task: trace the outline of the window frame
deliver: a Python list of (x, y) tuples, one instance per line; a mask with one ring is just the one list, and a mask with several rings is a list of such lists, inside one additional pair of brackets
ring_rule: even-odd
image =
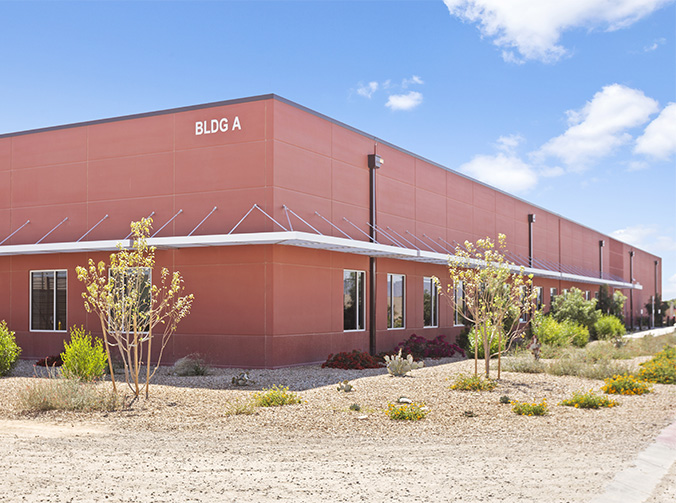
[[(40, 269), (38, 270), (29, 270), (29, 332), (52, 332), (67, 333), (68, 329), (68, 269)], [(54, 273), (54, 284), (52, 308), (52, 314), (53, 318), (52, 329), (33, 329), (33, 273)], [(57, 324), (57, 273), (61, 273), (59, 272), (65, 273), (65, 327), (60, 330), (56, 328)]]
[[(348, 269), (343, 269), (343, 332), (361, 332), (366, 330), (366, 321), (365, 317), (366, 307), (366, 276), (365, 271)], [(355, 302), (356, 306), (356, 329), (345, 329), (345, 277), (346, 273), (355, 273), (355, 287), (357, 298)], [(361, 292), (361, 303), (362, 307), (361, 312), (359, 309), (360, 301), (359, 296)], [(361, 283), (358, 280), (361, 275)], [(359, 287), (360, 283), (361, 285), (361, 290)]]
[[(439, 292), (436, 283), (432, 277), (425, 276), (423, 279), (423, 328), (439, 328)], [(430, 299), (430, 318), (431, 316), (430, 324), (426, 324), (427, 320), (425, 318), (425, 295), (427, 291), (426, 288), (429, 284), (431, 294)]]
[[(387, 273), (387, 330), (402, 330), (406, 329), (406, 274)], [(400, 326), (394, 326), (393, 300), (395, 298), (393, 294), (394, 284), (393, 278), (397, 277), (402, 279), (402, 289), (401, 296), (402, 302), (401, 311), (402, 325)]]

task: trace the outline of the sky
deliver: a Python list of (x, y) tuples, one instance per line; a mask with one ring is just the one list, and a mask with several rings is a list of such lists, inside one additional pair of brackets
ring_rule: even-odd
[(499, 0), (345, 1), (69, 2), (0, 2), (0, 134), (270, 93), (274, 93), (580, 223), (662, 257), (664, 299), (676, 298), (676, 0)]

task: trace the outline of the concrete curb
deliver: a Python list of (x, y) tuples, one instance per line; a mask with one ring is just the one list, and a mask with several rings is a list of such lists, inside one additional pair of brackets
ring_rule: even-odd
[(647, 336), (653, 336), (655, 337), (672, 333), (676, 328), (676, 327), (672, 326), (670, 327), (666, 327), (656, 328), (623, 336), (624, 338), (629, 339), (641, 338)]
[(633, 466), (617, 474), (608, 486), (603, 494), (592, 499), (590, 503), (640, 503), (647, 500), (676, 461), (676, 421), (663, 430), (653, 443), (638, 455)]

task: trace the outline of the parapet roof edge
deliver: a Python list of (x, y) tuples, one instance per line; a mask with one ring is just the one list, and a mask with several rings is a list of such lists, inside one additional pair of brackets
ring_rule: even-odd
[(331, 117), (272, 93), (254, 96), (161, 110), (94, 120), (9, 133), (0, 134), (0, 139), (52, 131), (142, 118), (223, 106), (274, 99), (294, 107), (375, 141), (437, 167), (453, 173), (459, 176), (536, 208), (568, 221), (631, 247), (632, 249), (641, 251), (661, 260), (661, 257), (603, 233), (586, 225), (574, 221), (566, 217), (486, 183), (476, 179), (403, 148), (337, 120)]

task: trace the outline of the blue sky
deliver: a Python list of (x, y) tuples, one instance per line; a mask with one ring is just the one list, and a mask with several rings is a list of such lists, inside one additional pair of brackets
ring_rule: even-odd
[(567, 217), (663, 257), (664, 298), (676, 298), (676, 4), (674, 0), (442, 0), (437, 1), (59, 2), (0, 2), (0, 134), (43, 127), (269, 93), (275, 93), (449, 167), (465, 173)]

